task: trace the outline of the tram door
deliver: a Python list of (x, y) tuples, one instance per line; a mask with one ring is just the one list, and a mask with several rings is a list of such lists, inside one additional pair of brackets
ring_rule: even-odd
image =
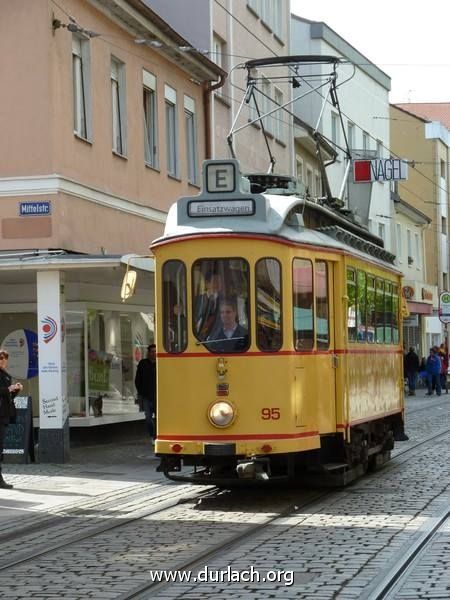
[(293, 291), (294, 343), (297, 354), (295, 370), (296, 427), (318, 430), (319, 432), (334, 431), (336, 422), (336, 365), (333, 310), (333, 263), (325, 260), (300, 258), (293, 258)]

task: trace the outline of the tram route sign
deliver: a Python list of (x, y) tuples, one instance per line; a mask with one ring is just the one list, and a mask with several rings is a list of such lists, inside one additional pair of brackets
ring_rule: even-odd
[(32, 397), (16, 397), (14, 401), (16, 408), (16, 417), (14, 422), (7, 425), (3, 453), (6, 455), (20, 456), (23, 463), (35, 462), (32, 411)]
[(442, 291), (439, 296), (439, 318), (442, 323), (446, 324), (450, 323), (450, 291)]

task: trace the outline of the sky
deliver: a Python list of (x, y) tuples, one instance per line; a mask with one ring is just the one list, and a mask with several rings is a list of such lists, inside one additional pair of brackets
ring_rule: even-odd
[(429, 0), (424, 4), (409, 3), (404, 0), (378, 0), (372, 4), (358, 0), (291, 0), (291, 12), (307, 19), (324, 22), (350, 44), (391, 77), (390, 103), (409, 102), (450, 102), (450, 46), (449, 41), (450, 13), (450, 2), (446, 0)]

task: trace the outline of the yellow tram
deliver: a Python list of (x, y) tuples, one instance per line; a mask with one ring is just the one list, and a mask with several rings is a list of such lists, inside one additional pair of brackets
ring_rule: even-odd
[(324, 203), (297, 196), (292, 178), (268, 175), (242, 177), (236, 160), (204, 162), (202, 191), (198, 196), (181, 198), (170, 210), (164, 235), (151, 245), (156, 261), (156, 286), (158, 403), (156, 453), (162, 460), (159, 469), (172, 479), (225, 485), (286, 479), (306, 480), (312, 475), (343, 484), (388, 459), (395, 439), (404, 438), (403, 361), (401, 340), (400, 305), (401, 274), (393, 267), (393, 256), (384, 249), (381, 240), (356, 223), (351, 216)]

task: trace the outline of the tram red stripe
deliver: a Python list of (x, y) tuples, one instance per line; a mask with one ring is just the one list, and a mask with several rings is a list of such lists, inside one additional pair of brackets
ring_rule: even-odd
[(296, 439), (316, 436), (320, 435), (318, 431), (314, 431), (310, 432), (306, 432), (290, 434), (279, 434), (275, 433), (259, 434), (250, 434), (242, 435), (238, 434), (234, 435), (180, 435), (176, 434), (157, 436), (157, 441), (214, 441), (219, 440), (223, 441), (230, 440), (259, 440), (282, 439)]
[(184, 352), (179, 354), (159, 352), (157, 354), (157, 358), (216, 358), (219, 356), (240, 357), (259, 356), (305, 356), (328, 355), (338, 354), (341, 355), (348, 355), (367, 354), (374, 355), (378, 354), (382, 355), (389, 354), (403, 354), (402, 348), (383, 349), (375, 347), (371, 348), (339, 349), (323, 351), (304, 351), (298, 352), (292, 350), (288, 351), (269, 352), (257, 351), (238, 353), (228, 353)]

